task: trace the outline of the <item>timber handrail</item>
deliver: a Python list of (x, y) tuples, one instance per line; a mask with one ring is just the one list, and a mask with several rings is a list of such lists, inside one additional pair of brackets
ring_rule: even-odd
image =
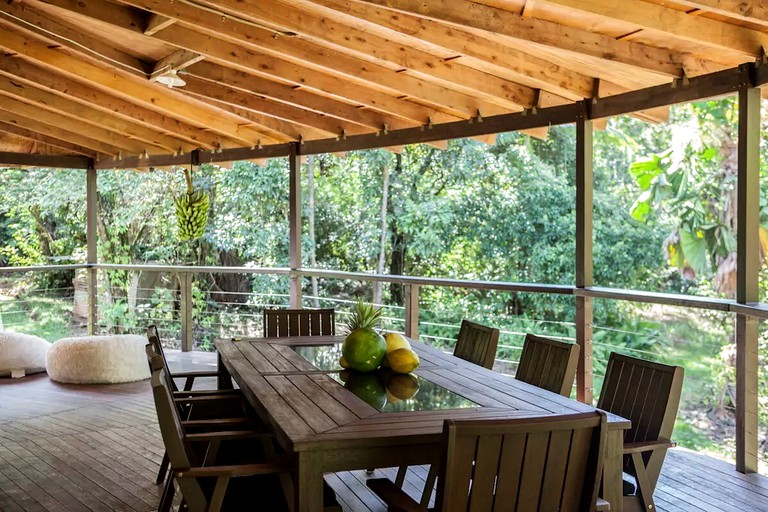
[(12, 267), (8, 266), (0, 267), (0, 274), (15, 273), (40, 272), (45, 271), (52, 271), (75, 270), (90, 268), (88, 264), (68, 264), (64, 265), (40, 265), (26, 266)]

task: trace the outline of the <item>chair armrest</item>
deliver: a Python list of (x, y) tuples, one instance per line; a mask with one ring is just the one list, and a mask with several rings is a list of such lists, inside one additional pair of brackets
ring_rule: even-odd
[(598, 511), (610, 511), (610, 503), (603, 499), (598, 497), (597, 500), (595, 510)]
[(633, 443), (625, 443), (623, 449), (623, 454), (642, 453), (655, 450), (655, 449), (672, 448), (676, 446), (676, 443), (666, 439), (659, 439), (654, 441), (650, 441)]
[(171, 373), (171, 378), (180, 378), (195, 377), (193, 378), (202, 377), (217, 377), (223, 374), (223, 372), (216, 371), (212, 370), (213, 371), (199, 371), (179, 372), (175, 372)]
[(231, 417), (227, 418), (219, 418), (209, 419), (189, 420), (180, 422), (185, 429), (212, 429), (225, 430), (232, 427), (248, 427), (261, 426), (260, 422), (252, 418), (246, 417)]
[(225, 389), (221, 390), (213, 389), (208, 390), (189, 390), (177, 391), (173, 392), (174, 397), (195, 396), (219, 396), (217, 395), (226, 396), (232, 395), (239, 396), (243, 395), (239, 389)]
[(180, 392), (183, 396), (174, 396), (174, 402), (179, 403), (207, 403), (226, 402), (241, 401), (243, 400), (243, 396), (239, 394), (210, 395), (188, 396), (184, 396), (185, 392)]
[(391, 480), (384, 478), (379, 479), (371, 479), (367, 480), (367, 485), (371, 490), (375, 494), (386, 503), (390, 512), (420, 512), (420, 505), (417, 503), (400, 488), (394, 484)]
[(260, 431), (244, 430), (245, 431), (230, 430), (226, 431), (221, 431), (197, 433), (185, 434), (185, 440), (192, 442), (204, 441), (208, 442), (213, 441), (222, 441), (244, 439), (255, 439), (264, 438), (271, 439), (271, 434)]
[(183, 470), (175, 471), (174, 474), (177, 478), (192, 477), (196, 478), (205, 477), (217, 477), (221, 476), (236, 477), (270, 474), (286, 473), (291, 472), (296, 468), (292, 463), (285, 463), (277, 462), (275, 463), (219, 466), (195, 467)]

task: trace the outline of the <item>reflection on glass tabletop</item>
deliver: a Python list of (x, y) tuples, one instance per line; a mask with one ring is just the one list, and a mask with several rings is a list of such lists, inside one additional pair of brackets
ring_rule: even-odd
[(325, 345), (306, 345), (292, 346), (293, 350), (303, 357), (319, 370), (324, 370), (331, 371), (335, 370), (339, 371), (343, 369), (339, 364), (339, 360), (341, 356), (341, 344), (327, 344)]

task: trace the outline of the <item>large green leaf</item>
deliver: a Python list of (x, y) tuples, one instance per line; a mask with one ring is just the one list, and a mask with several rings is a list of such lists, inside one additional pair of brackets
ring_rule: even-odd
[(694, 270), (697, 274), (706, 272), (709, 268), (709, 252), (707, 243), (704, 237), (700, 237), (696, 234), (680, 228), (680, 243), (685, 260), (689, 267)]
[(630, 165), (629, 171), (640, 188), (644, 191), (649, 189), (652, 183), (652, 181), (664, 171), (660, 164), (661, 164), (661, 159), (659, 155), (654, 155), (648, 159), (637, 161)]

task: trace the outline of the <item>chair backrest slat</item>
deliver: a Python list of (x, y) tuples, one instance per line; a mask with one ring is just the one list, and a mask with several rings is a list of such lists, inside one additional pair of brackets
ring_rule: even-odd
[(569, 512), (594, 510), (597, 498), (605, 446), (607, 422), (605, 412), (531, 419), (446, 421), (444, 428), (444, 452), (438, 485), (436, 509), (446, 512), (463, 511), (516, 511), (559, 510)]
[(148, 343), (146, 350), (151, 373), (158, 369), (158, 362), (153, 358), (158, 357), (162, 364), (162, 367), (165, 371), (166, 378), (172, 392), (180, 391), (179, 390), (175, 382), (170, 376), (170, 370), (164, 352), (157, 328), (155, 325), (151, 325), (147, 330)]
[(335, 309), (287, 309), (265, 308), (263, 314), (264, 336), (270, 338), (294, 336), (310, 336), (335, 335)]
[(515, 377), (516, 379), (565, 396), (570, 396), (577, 369), (579, 349), (578, 345), (564, 342), (527, 333)]
[(460, 358), (492, 370), (496, 354), (499, 336), (499, 329), (493, 328), (476, 323), (465, 319), (462, 322), (454, 351), (454, 355)]

